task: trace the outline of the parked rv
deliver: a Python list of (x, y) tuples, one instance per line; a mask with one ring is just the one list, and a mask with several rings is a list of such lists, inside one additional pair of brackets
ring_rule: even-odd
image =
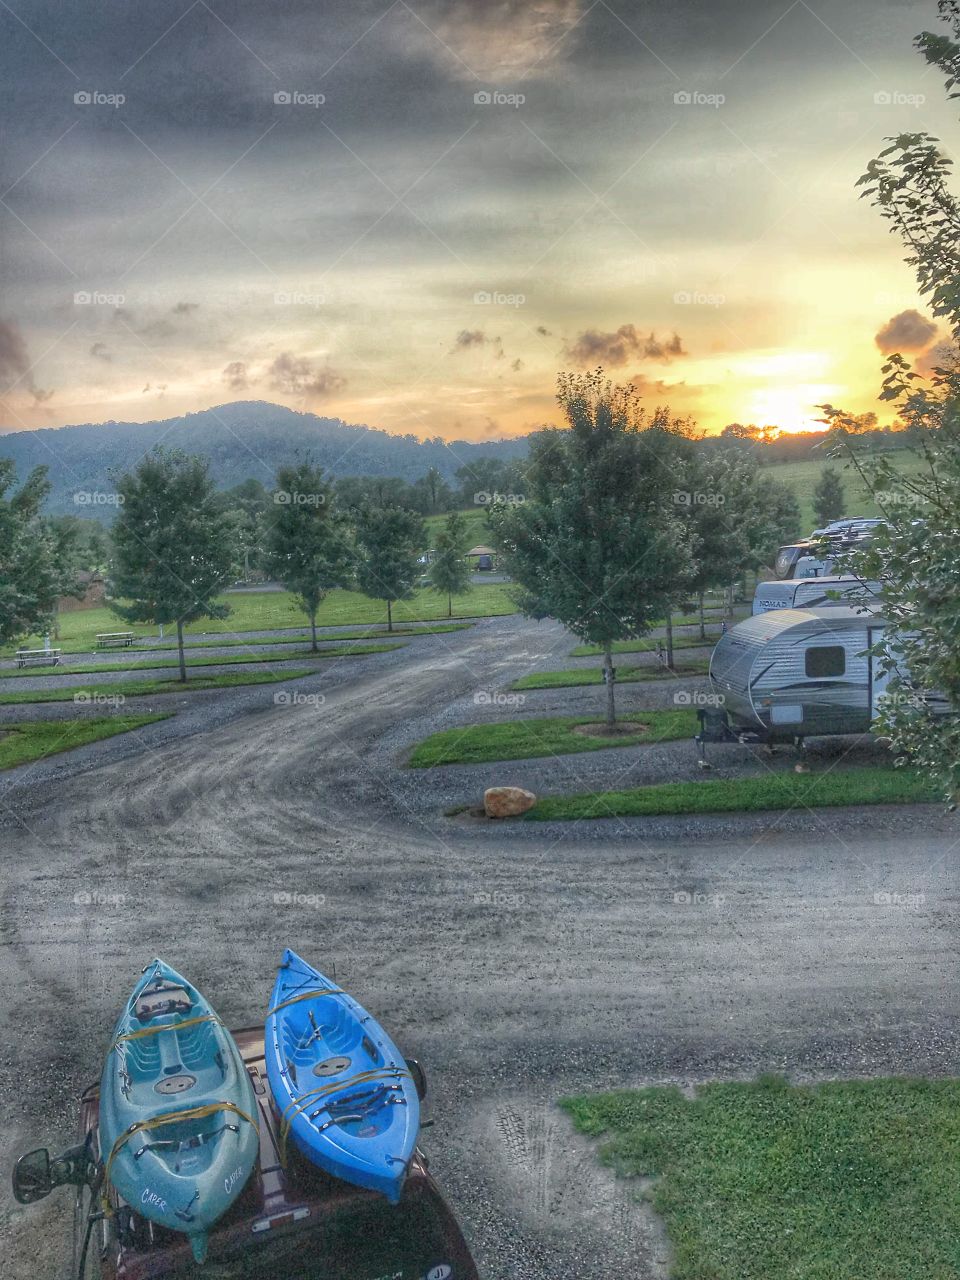
[(847, 604), (817, 609), (782, 608), (759, 613), (734, 627), (720, 638), (710, 661), (710, 680), (734, 731), (752, 731), (768, 741), (795, 741), (806, 736), (862, 733), (870, 729), (891, 674), (869, 651), (879, 642), (887, 625), (877, 611)]
[(869, 540), (876, 526), (883, 522), (878, 519), (856, 518), (845, 518), (815, 532), (809, 537), (779, 548), (775, 561), (774, 570), (778, 579), (826, 576), (834, 573), (837, 555)]
[(754, 615), (777, 609), (820, 608), (862, 602), (869, 604), (875, 601), (881, 586), (880, 582), (863, 580), (853, 575), (830, 575), (766, 581), (757, 584), (752, 607)]

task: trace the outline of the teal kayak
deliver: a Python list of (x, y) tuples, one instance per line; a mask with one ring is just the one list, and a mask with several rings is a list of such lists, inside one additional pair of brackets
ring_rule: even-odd
[(157, 958), (145, 970), (115, 1028), (102, 1075), (99, 1124), (106, 1179), (136, 1214), (188, 1236), (196, 1260), (201, 1263), (206, 1255), (208, 1230), (239, 1196), (255, 1164), (259, 1145), (256, 1105), (251, 1082), (233, 1038), (204, 997), (174, 970)]

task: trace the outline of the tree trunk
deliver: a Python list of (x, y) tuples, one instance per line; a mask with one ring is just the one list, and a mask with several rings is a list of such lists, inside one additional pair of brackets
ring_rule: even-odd
[(392, 615), (392, 602), (387, 599), (388, 627), (388, 632), (393, 632)]
[(184, 650), (183, 621), (178, 619), (177, 624), (177, 634), (179, 669), (179, 676), (180, 682), (185, 683), (187, 680), (187, 674)]
[(700, 591), (698, 599), (699, 607), (700, 631), (700, 638), (706, 640), (705, 621), (704, 591)]
[(448, 592), (448, 618), (452, 618), (452, 593)]
[(318, 652), (316, 617), (316, 608), (310, 613), (311, 631), (312, 640), (311, 647), (313, 652)]
[(666, 650), (667, 660), (666, 664), (669, 669), (673, 670), (674, 660), (672, 611), (668, 611), (666, 622)]
[(616, 725), (615, 704), (615, 678), (611, 647), (608, 643), (604, 651), (604, 664), (606, 691), (606, 712), (605, 719), (607, 727), (612, 729)]

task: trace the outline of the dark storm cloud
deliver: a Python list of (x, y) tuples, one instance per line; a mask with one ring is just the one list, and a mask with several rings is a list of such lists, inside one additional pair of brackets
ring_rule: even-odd
[(681, 338), (675, 333), (667, 339), (657, 339), (653, 332), (645, 335), (632, 324), (624, 324), (614, 332), (603, 332), (596, 330), (588, 330), (581, 333), (574, 343), (567, 345), (567, 355), (575, 363), (584, 367), (599, 364), (614, 367), (620, 367), (630, 362), (647, 359), (668, 363), (674, 358), (688, 354), (683, 350)]
[(91, 347), (89, 353), (91, 357), (107, 363), (112, 363), (112, 357), (106, 345), (102, 342), (95, 342)]
[(451, 354), (477, 348), (490, 347), (496, 359), (503, 359), (504, 353), (502, 341), (499, 336), (490, 337), (483, 330), (462, 330), (457, 334)]
[(316, 399), (338, 393), (346, 387), (346, 379), (329, 367), (320, 367), (307, 357), (298, 357), (286, 352), (278, 356), (272, 363), (269, 370), (270, 386), (272, 390), (291, 396), (304, 396), (310, 399)]
[(222, 379), (231, 390), (246, 390), (250, 384), (247, 364), (241, 361), (232, 361), (222, 370)]
[(18, 385), (24, 386), (37, 404), (47, 401), (53, 395), (53, 391), (40, 389), (35, 382), (28, 350), (19, 327), (15, 322), (0, 320), (0, 388), (7, 391)]
[(897, 352), (920, 352), (930, 346), (937, 334), (937, 325), (914, 309), (908, 309), (892, 317), (875, 336), (876, 346), (886, 354)]

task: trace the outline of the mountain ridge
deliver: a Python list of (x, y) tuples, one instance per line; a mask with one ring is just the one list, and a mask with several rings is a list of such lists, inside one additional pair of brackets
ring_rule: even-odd
[(21, 479), (35, 466), (47, 465), (52, 488), (46, 510), (51, 514), (101, 514), (89, 503), (77, 502), (76, 494), (113, 492), (116, 476), (131, 469), (155, 443), (206, 456), (217, 488), (228, 489), (252, 477), (270, 487), (278, 466), (306, 455), (332, 475), (398, 476), (412, 483), (433, 466), (449, 481), (458, 467), (481, 458), (513, 458), (526, 453), (529, 436), (510, 437), (483, 443), (392, 434), (381, 429), (324, 417), (264, 401), (236, 401), (180, 416), (141, 423), (107, 421), (0, 433), (0, 458), (12, 458)]

